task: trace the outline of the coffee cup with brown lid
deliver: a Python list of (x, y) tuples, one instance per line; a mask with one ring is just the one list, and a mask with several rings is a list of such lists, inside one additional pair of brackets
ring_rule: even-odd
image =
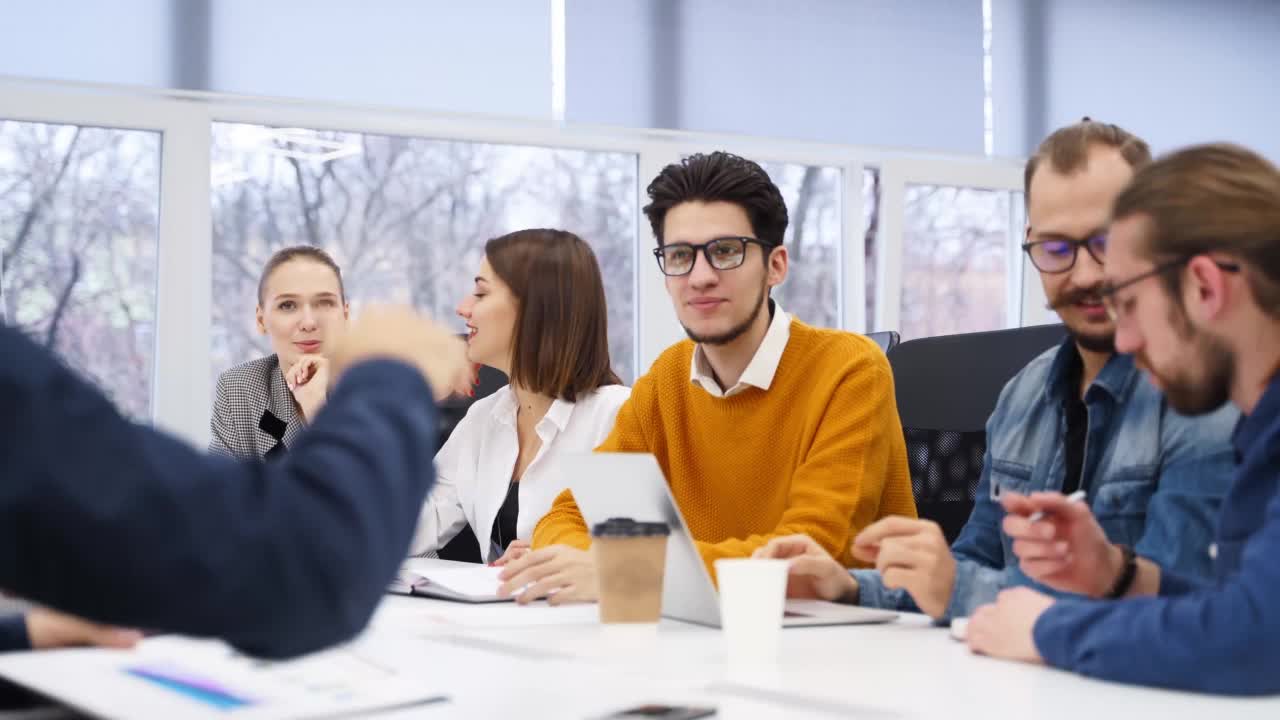
[(657, 623), (660, 619), (667, 543), (671, 528), (664, 522), (639, 522), (630, 518), (611, 518), (592, 527), (592, 552), (598, 580), (600, 618), (603, 623)]

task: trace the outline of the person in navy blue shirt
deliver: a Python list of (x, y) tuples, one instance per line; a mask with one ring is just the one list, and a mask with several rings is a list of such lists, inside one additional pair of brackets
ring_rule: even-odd
[[(967, 640), (974, 651), (999, 657), (1039, 662), (1107, 680), (1221, 694), (1256, 695), (1280, 693), (1280, 433), (1280, 170), (1256, 153), (1230, 144), (1196, 146), (1170, 155), (1141, 170), (1116, 202), (1110, 229), (1104, 301), (1116, 324), (1116, 349), (1133, 355), (1175, 409), (1190, 414), (1210, 412), (1230, 399), (1244, 414), (1233, 436), (1237, 465), (1209, 552), (1214, 564), (1210, 581), (1192, 581), (1108, 541), (1085, 504), (1068, 502), (1058, 492), (1005, 497), (1006, 528), (1023, 572), (1049, 586), (1090, 597), (1058, 600), (1025, 588), (1007, 591), (972, 615)], [(1038, 510), (1047, 515), (1035, 523), (1029, 516)]]
[[(267, 657), (291, 657), (346, 640), (363, 628), (402, 560), (433, 477), (437, 417), (431, 388), (446, 392), (465, 384), (471, 375), (462, 340), (404, 308), (378, 308), (352, 325), (331, 362), (340, 380), (309, 432), (284, 457), (266, 463), (207, 456), (166, 434), (125, 420), (104, 396), (15, 329), (0, 326), (0, 582), (4, 591), (96, 622), (221, 638), (246, 653)], [(128, 644), (129, 636), (102, 637), (95, 627), (44, 610), (0, 624), (0, 650), (80, 641)]]

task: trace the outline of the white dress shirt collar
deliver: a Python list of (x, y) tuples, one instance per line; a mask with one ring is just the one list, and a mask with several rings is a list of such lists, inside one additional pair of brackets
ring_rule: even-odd
[[(499, 392), (500, 396), (493, 405), (490, 413), (492, 418), (501, 424), (509, 426), (515, 426), (518, 412), (518, 399), (514, 389), (508, 385)], [(553, 424), (558, 432), (565, 431), (573, 414), (575, 403), (556, 398), (538, 424), (539, 430), (548, 422)]]
[(701, 343), (695, 347), (691, 369), (690, 381), (715, 397), (731, 397), (752, 386), (767, 391), (771, 385), (790, 336), (790, 318), (776, 302), (771, 300), (774, 310), (774, 314), (764, 338), (736, 385), (724, 391), (715, 379), (713, 370), (706, 358)]

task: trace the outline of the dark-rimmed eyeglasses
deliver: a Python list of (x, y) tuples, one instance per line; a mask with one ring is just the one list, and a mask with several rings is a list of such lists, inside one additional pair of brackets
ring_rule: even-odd
[(1107, 238), (1106, 233), (1097, 233), (1086, 238), (1078, 239), (1058, 237), (1026, 243), (1021, 246), (1038, 270), (1045, 273), (1054, 274), (1067, 272), (1073, 268), (1080, 249), (1082, 246), (1096, 262), (1102, 265), (1105, 261)]
[[(1159, 275), (1182, 266), (1188, 263), (1197, 256), (1193, 254), (1157, 265), (1152, 269), (1118, 283), (1100, 288), (1097, 294), (1108, 316), (1113, 323), (1118, 322), (1123, 314), (1127, 314), (1131, 308), (1124, 308), (1116, 295), (1120, 291), (1133, 286), (1142, 281)], [(1241, 266), (1237, 263), (1213, 260), (1217, 267), (1225, 272), (1235, 273), (1241, 271)]]
[(668, 276), (682, 276), (688, 274), (693, 270), (698, 252), (702, 253), (711, 267), (717, 270), (730, 270), (741, 266), (745, 260), (748, 243), (761, 246), (767, 254), (775, 245), (750, 237), (720, 237), (698, 245), (687, 243), (675, 243), (667, 244), (653, 250), (661, 271)]

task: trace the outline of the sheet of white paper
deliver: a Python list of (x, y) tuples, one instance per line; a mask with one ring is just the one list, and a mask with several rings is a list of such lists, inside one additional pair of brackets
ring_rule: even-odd
[(224, 718), (232, 715), (239, 720), (278, 720), (325, 717), (421, 703), (446, 694), (423, 683), (420, 676), (409, 674), (419, 656), (409, 645), (417, 641), (369, 633), (350, 644), (287, 662), (262, 662), (239, 655), (221, 643), (177, 637), (151, 638), (132, 651), (85, 649), (0, 655), (0, 675), (82, 710), (106, 718)]

